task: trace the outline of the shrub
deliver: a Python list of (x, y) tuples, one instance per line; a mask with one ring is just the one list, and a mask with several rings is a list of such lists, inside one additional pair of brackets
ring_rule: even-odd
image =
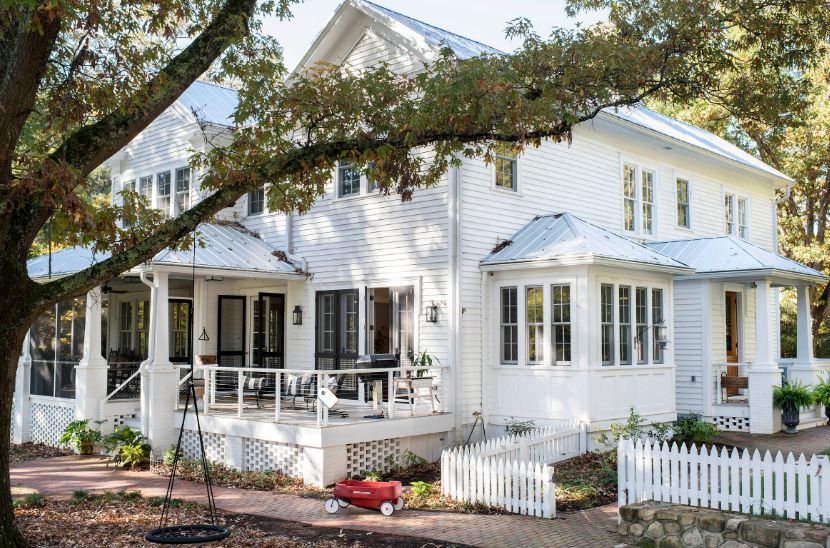
[(535, 427), (535, 421), (531, 419), (523, 421), (512, 417), (505, 422), (505, 434), (509, 436), (522, 436), (531, 432)]
[(684, 442), (698, 444), (702, 444), (711, 443), (718, 434), (717, 426), (713, 423), (707, 422), (702, 419), (700, 415), (694, 414), (679, 417), (677, 422), (674, 427), (674, 439), (682, 443)]
[(430, 483), (422, 481), (411, 481), (412, 492), (413, 496), (418, 497), (428, 497), (432, 492), (433, 487)]
[(69, 423), (65, 428), (58, 441), (60, 445), (67, 446), (72, 445), (80, 451), (82, 446), (86, 442), (98, 442), (102, 440), (102, 435), (100, 431), (90, 428), (88, 419), (76, 420)]
[(366, 471), (363, 473), (364, 481), (378, 482), (382, 481), (382, 476), (381, 472), (374, 470), (370, 471)]
[(813, 390), (813, 400), (819, 404), (826, 407), (830, 407), (830, 373), (821, 378)]
[(36, 493), (31, 493), (21, 498), (17, 498), (13, 500), (13, 508), (30, 508), (39, 507), (45, 505), (45, 498), (42, 494)]
[(126, 426), (122, 428), (116, 428), (115, 431), (106, 438), (105, 443), (106, 447), (112, 454), (112, 459), (115, 464), (127, 467), (128, 466), (133, 469), (139, 468), (149, 463), (150, 452), (151, 448), (146, 438), (141, 432), (132, 430), (130, 427)]
[[(172, 446), (164, 451), (163, 458), (163, 464), (166, 466), (172, 466), (177, 454), (176, 447)], [(184, 459), (183, 453), (180, 449), (178, 452), (178, 460), (181, 461)]]
[(616, 445), (620, 439), (632, 439), (634, 440), (647, 438), (655, 441), (661, 443), (668, 440), (671, 432), (671, 425), (664, 423), (653, 423), (650, 429), (645, 428), (646, 419), (639, 415), (632, 405), (629, 411), (629, 415), (627, 421), (622, 424), (615, 423), (610, 425), (610, 433), (604, 432), (599, 438), (600, 443), (607, 446), (612, 445)]
[(805, 385), (798, 380), (793, 382), (787, 382), (782, 386), (777, 386), (773, 387), (773, 406), (781, 410), (790, 409), (796, 410), (808, 407), (813, 404), (813, 395), (810, 389), (809, 385)]

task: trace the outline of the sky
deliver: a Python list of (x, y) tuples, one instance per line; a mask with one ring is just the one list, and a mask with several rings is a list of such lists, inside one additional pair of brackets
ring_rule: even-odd
[[(583, 13), (576, 19), (568, 18), (565, 12), (566, 0), (514, 0), (507, 2), (495, 0), (375, 0), (376, 3), (422, 21), (479, 41), (504, 51), (510, 51), (521, 45), (516, 41), (508, 41), (503, 34), (509, 20), (524, 17), (530, 20), (539, 34), (546, 35), (553, 26), (571, 28), (579, 21), (584, 25), (594, 23), (603, 18), (600, 13)], [(292, 8), (294, 18), (288, 21), (268, 20), (264, 22), (264, 30), (275, 37), (283, 47), (286, 67), (293, 69), (314, 40), (318, 33), (331, 17), (342, 0), (306, 0)]]

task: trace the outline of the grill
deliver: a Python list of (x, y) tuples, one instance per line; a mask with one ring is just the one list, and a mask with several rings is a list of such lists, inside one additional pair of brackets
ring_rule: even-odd
[[(364, 373), (358, 374), (358, 382), (366, 384), (369, 389), (372, 396), (373, 406), (376, 411), (380, 411), (379, 403), (385, 401), (385, 397), (388, 389), (388, 372), (381, 372), (379, 373)], [(391, 354), (372, 354), (368, 355), (360, 355), (356, 361), (355, 368), (360, 369), (399, 367), (399, 362), (395, 355)], [(367, 416), (367, 418), (381, 418), (383, 415), (382, 410), (379, 415), (375, 415)]]

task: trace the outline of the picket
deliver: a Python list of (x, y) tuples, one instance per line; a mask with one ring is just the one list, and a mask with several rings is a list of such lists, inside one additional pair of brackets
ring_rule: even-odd
[(819, 522), (830, 523), (830, 476), (830, 462), (825, 456), (783, 455), (779, 451), (773, 457), (770, 452), (732, 450), (691, 446), (662, 445), (649, 441), (620, 440), (618, 444), (618, 494), (620, 506), (646, 500), (666, 500), (665, 495), (673, 502), (722, 510)]

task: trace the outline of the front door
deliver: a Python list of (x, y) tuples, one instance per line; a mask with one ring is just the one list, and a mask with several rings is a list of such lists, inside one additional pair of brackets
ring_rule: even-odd
[(256, 367), (273, 368), (284, 368), (284, 336), (285, 300), (284, 295), (278, 294), (260, 293), (257, 299), (253, 301), (253, 335), (252, 339), (254, 364)]
[(219, 296), (217, 356), (219, 366), (232, 367), (242, 367), (245, 363), (244, 349), (245, 341), (245, 297), (239, 296)]
[[(725, 334), (726, 360), (728, 364), (736, 364), (739, 362), (738, 341), (738, 296), (736, 292), (728, 291), (725, 294)], [(727, 376), (736, 378), (739, 374), (738, 365), (727, 365)], [(738, 395), (738, 388), (727, 387), (727, 396)]]

